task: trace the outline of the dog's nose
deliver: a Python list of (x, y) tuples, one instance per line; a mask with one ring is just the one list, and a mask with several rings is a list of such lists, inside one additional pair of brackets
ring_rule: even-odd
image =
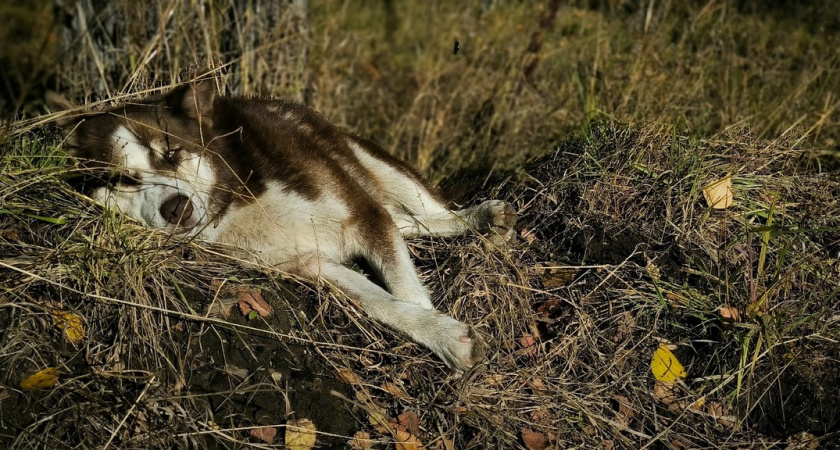
[(172, 197), (167, 200), (161, 205), (160, 212), (163, 217), (170, 223), (175, 225), (179, 224), (183, 225), (191, 218), (194, 208), (191, 201), (184, 195), (180, 194)]

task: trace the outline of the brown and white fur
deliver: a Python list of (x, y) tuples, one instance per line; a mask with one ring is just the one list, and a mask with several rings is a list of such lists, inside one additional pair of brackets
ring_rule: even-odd
[[(408, 335), (411, 339), (429, 348), (456, 372), (467, 370), (483, 357), (481, 347), (469, 326), (435, 310), (410, 258), (403, 237), (430, 235), (451, 236), (471, 231), (510, 234), (517, 218), (513, 209), (507, 202), (493, 200), (459, 211), (450, 211), (414, 168), (393, 157), (374, 142), (349, 133), (307, 107), (280, 100), (218, 95), (212, 80), (176, 88), (162, 96), (101, 111), (70, 112), (61, 120), (70, 154), (108, 173), (107, 182), (90, 190), (91, 197), (155, 228), (247, 249), (264, 263), (313, 281), (324, 280), (343, 291), (371, 317)], [(359, 257), (365, 259), (385, 288), (345, 265)], [(71, 103), (52, 93), (48, 99), (55, 110), (75, 108)]]

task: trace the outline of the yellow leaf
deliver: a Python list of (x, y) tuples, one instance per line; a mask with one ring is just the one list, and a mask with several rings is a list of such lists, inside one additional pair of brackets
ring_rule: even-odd
[(51, 312), (54, 327), (64, 331), (63, 335), (71, 344), (78, 345), (85, 339), (85, 331), (81, 316), (71, 312), (56, 309)]
[(47, 388), (53, 386), (58, 380), (60, 374), (57, 368), (50, 367), (37, 372), (22, 380), (20, 384), (21, 388), (26, 391), (37, 390)]
[(726, 178), (713, 182), (706, 186), (703, 191), (704, 196), (709, 206), (715, 209), (723, 209), (727, 208), (733, 204), (734, 200), (732, 188), (731, 177), (727, 176)]
[(371, 408), (368, 410), (369, 416), (369, 423), (378, 431), (382, 433), (386, 433), (392, 431), (396, 426), (396, 422), (392, 419), (387, 416), (377, 408)]
[(654, 352), (651, 363), (651, 369), (654, 376), (657, 380), (673, 383), (679, 378), (685, 378), (687, 375), (684, 368), (677, 359), (675, 355), (669, 350), (665, 344), (660, 344), (659, 348)]
[(315, 446), (317, 434), (316, 436), (317, 429), (314, 423), (310, 419), (305, 419), (288, 420), (285, 431), (285, 448), (292, 450), (309, 450)]

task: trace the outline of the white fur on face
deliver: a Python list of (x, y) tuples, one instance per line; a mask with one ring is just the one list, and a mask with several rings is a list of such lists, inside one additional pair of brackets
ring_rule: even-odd
[[(150, 148), (142, 144), (135, 134), (125, 126), (119, 126), (112, 136), (114, 148), (112, 162), (138, 180), (141, 185), (116, 185), (113, 189), (101, 188), (95, 190), (92, 194), (93, 199), (108, 206), (116, 207), (122, 212), (155, 228), (169, 228), (195, 235), (209, 219), (210, 194), (216, 179), (213, 169), (207, 160), (197, 153), (184, 153), (178, 158), (182, 161), (170, 171), (156, 171), (152, 168), (151, 159), (153, 153), (161, 153), (156, 158), (161, 157), (163, 150), (157, 144)], [(185, 195), (193, 204), (193, 215), (176, 226), (160, 213), (163, 203), (177, 195)]]
[(112, 156), (112, 162), (123, 167), (128, 168), (133, 171), (144, 173), (151, 171), (151, 166), (148, 149), (140, 143), (139, 139), (126, 126), (119, 126), (112, 136), (114, 146)]

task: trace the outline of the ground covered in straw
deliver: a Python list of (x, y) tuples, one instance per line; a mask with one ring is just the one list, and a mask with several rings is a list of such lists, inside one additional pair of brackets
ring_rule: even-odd
[[(760, 141), (741, 133), (727, 139), (704, 140), (681, 137), (664, 127), (641, 127), (607, 121), (594, 124), (589, 135), (570, 138), (520, 171), (496, 175), (493, 190), (472, 186), (482, 196), (508, 199), (520, 213), (517, 242), (498, 248), (482, 237), (412, 240), (410, 246), (439, 308), (473, 325), (490, 349), (485, 363), (456, 380), (427, 351), (360, 315), (347, 300), (263, 268), (246, 267), (223, 255), (225, 250), (176, 239), (107, 213), (70, 189), (58, 158), (9, 158), (3, 171), (2, 276), (2, 440), (15, 448), (112, 445), (117, 448), (236, 446), (245, 442), (263, 442), (250, 431), (310, 419), (319, 430), (319, 442), (339, 445), (360, 431), (383, 443), (406, 438), (385, 426), (405, 412), (413, 413), (416, 437), (430, 448), (521, 447), (534, 433), (558, 449), (578, 445), (625, 449), (659, 444), (673, 448), (781, 446), (805, 432), (827, 444), (838, 437), (840, 376), (839, 263), (840, 176), (816, 172), (806, 150), (794, 140)], [(678, 383), (657, 382), (651, 371), (651, 358), (662, 343), (669, 344), (688, 375)], [(260, 292), (275, 310), (268, 318), (242, 315), (234, 305), (241, 292)], [(733, 201), (726, 209), (710, 208), (703, 187), (731, 176)], [(22, 390), (20, 380), (46, 367), (58, 368), (59, 382), (47, 389)], [(75, 340), (60, 312), (75, 314), (85, 335)]]
[[(315, 426), (318, 446), (391, 449), (576, 448), (840, 448), (840, 97), (840, 21), (830, 2), (573, 0), (444, 2), (312, 2), (308, 18), (270, 2), (162, 1), (152, 10), (130, 1), (112, 0), (88, 12), (89, 39), (79, 27), (83, 7), (57, 9), (47, 1), (0, 3), (0, 15), (14, 26), (0, 26), (0, 115), (15, 114), (0, 127), (0, 448), (283, 448)], [(500, 247), (479, 236), (411, 240), (408, 245), (438, 308), (472, 325), (488, 347), (487, 361), (457, 380), (426, 350), (365, 317), (351, 302), (330, 290), (227, 256), (228, 249), (160, 234), (100, 207), (71, 188), (78, 169), (66, 158), (53, 120), (41, 98), (51, 88), (79, 102), (133, 99), (166, 88), (186, 69), (207, 60), (226, 64), (221, 81), (230, 92), (292, 98), (305, 102), (337, 123), (374, 140), (419, 168), (463, 206), (498, 197), (513, 203), (520, 217), (515, 241)], [(241, 304), (272, 307), (273, 313), (242, 312)]]

